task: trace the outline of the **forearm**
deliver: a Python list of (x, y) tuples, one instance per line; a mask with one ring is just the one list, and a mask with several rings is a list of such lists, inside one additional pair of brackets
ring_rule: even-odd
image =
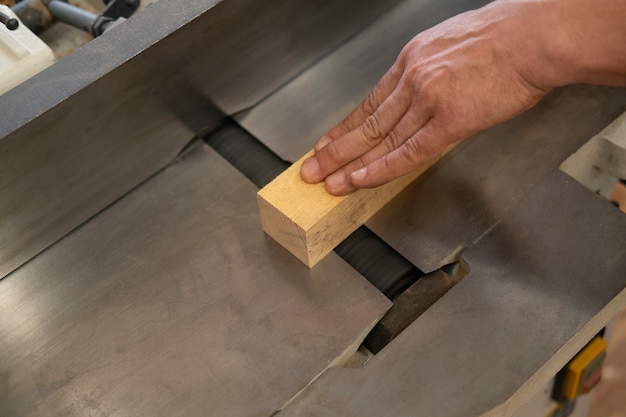
[(496, 0), (483, 8), (458, 15), (414, 37), (403, 49), (393, 66), (378, 83), (368, 97), (343, 121), (318, 141), (314, 155), (303, 164), (301, 174), (305, 181), (314, 183), (325, 180), (327, 189), (331, 194), (347, 194), (358, 188), (375, 187), (407, 173), (433, 158), (451, 144), (496, 124), (516, 116), (534, 105), (553, 88), (575, 83), (626, 85), (626, 0)]
[(626, 85), (626, 0), (499, 0), (488, 6), (496, 14), (517, 14), (517, 18), (509, 20), (517, 23), (509, 26), (508, 30), (515, 30), (528, 36), (528, 54), (515, 53), (522, 76), (539, 88), (549, 88), (576, 83), (583, 83), (609, 85)]

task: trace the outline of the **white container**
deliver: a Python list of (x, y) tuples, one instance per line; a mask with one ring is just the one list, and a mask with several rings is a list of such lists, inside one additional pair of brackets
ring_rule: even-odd
[[(7, 29), (5, 25), (0, 24), (0, 95), (13, 88), (52, 64), (55, 60), (52, 50), (25, 26), (20, 22), (19, 27), (13, 31)], [(17, 16), (13, 13), (9, 7), (0, 4), (0, 11), (17, 19)]]

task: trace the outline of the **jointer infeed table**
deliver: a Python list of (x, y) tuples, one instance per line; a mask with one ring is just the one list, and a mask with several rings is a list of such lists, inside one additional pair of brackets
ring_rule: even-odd
[(414, 34), (455, 14), (487, 3), (482, 1), (423, 0), (389, 1), (208, 1), (168, 0), (155, 3), (0, 98), (0, 416), (415, 416), (510, 416), (596, 334), (626, 301), (626, 216), (558, 167), (626, 110), (625, 89), (578, 85), (558, 89), (522, 116), (474, 136), (457, 147), (313, 269), (306, 267), (261, 232), (255, 192), (310, 148), (315, 140), (356, 105), (392, 63), (400, 49)]

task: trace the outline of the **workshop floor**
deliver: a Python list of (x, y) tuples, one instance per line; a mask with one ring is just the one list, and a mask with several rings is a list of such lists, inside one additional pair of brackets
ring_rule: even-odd
[[(592, 403), (588, 417), (626, 417), (626, 308), (615, 319), (614, 327), (610, 336), (606, 362), (603, 369), (603, 378), (594, 391)], [(626, 212), (626, 187), (619, 185), (609, 199), (619, 202), (621, 209)]]

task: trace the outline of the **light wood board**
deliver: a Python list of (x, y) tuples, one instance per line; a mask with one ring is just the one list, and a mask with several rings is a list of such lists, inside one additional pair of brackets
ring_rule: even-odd
[(450, 145), (439, 157), (426, 163), (413, 172), (382, 186), (371, 189), (360, 189), (346, 196), (332, 196), (326, 190), (323, 183), (309, 184), (300, 179), (300, 166), (314, 151), (310, 151), (270, 183), (258, 192), (257, 196), (263, 230), (306, 265), (312, 267), (321, 260), (354, 231), (363, 224), (394, 197), (454, 147)]

